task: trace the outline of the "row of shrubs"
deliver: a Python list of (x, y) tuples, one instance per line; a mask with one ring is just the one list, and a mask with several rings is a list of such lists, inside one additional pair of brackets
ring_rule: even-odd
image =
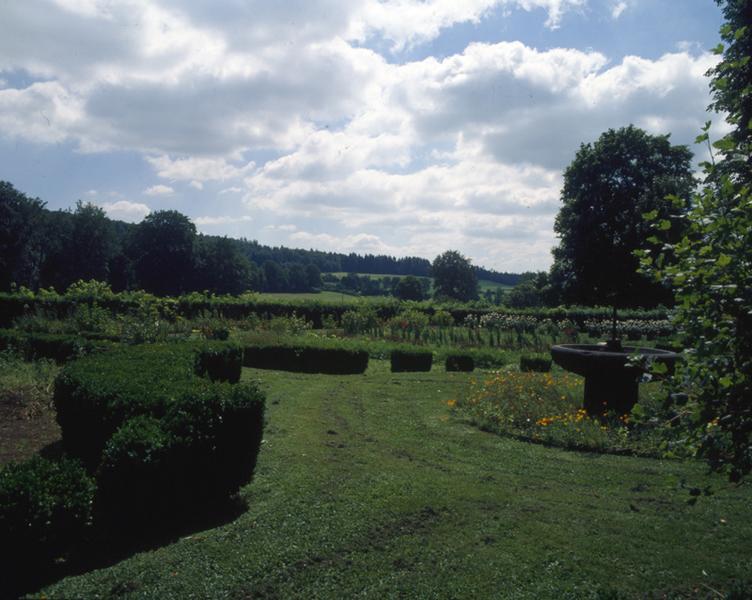
[(243, 349), (225, 342), (189, 344), (121, 346), (74, 361), (65, 366), (56, 380), (54, 397), (66, 458), (52, 463), (39, 457), (20, 465), (7, 466), (0, 474), (0, 564), (23, 571), (55, 556), (76, 543), (91, 522), (101, 534), (121, 536), (162, 529), (165, 524), (178, 524), (199, 509), (231, 496), (252, 478), (262, 437), (265, 397), (255, 384), (239, 384)]
[[(354, 304), (329, 303), (312, 300), (267, 300), (253, 293), (236, 296), (194, 293), (172, 298), (160, 298), (138, 291), (114, 293), (98, 282), (80, 282), (73, 292), (62, 295), (46, 290), (35, 293), (25, 289), (15, 293), (0, 293), (0, 327), (10, 326), (16, 318), (37, 310), (59, 319), (70, 317), (81, 304), (96, 304), (116, 314), (130, 313), (145, 302), (158, 306), (161, 317), (169, 319), (177, 317), (192, 319), (207, 315), (228, 319), (241, 320), (253, 315), (271, 317), (297, 315), (313, 323), (314, 328), (320, 328), (328, 321), (341, 322), (342, 315), (353, 308)], [(379, 319), (385, 322), (399, 314), (407, 306), (430, 317), (438, 311), (448, 312), (456, 325), (465, 324), (468, 317), (478, 320), (485, 315), (493, 313), (500, 314), (497, 307), (492, 308), (475, 304), (423, 302), (400, 302), (394, 299), (387, 299), (369, 304)], [(555, 321), (570, 320), (582, 325), (588, 320), (610, 318), (610, 309), (606, 307), (558, 307), (550, 308), (507, 309), (502, 314), (533, 317), (538, 320), (549, 319)], [(643, 320), (663, 320), (668, 318), (667, 308), (620, 310), (620, 319)]]
[(30, 333), (7, 329), (0, 329), (0, 351), (12, 351), (27, 360), (35, 360), (43, 358), (51, 359), (59, 363), (63, 363), (75, 358), (88, 354), (97, 349), (106, 346), (106, 341), (86, 338), (78, 336), (63, 334), (39, 333)]

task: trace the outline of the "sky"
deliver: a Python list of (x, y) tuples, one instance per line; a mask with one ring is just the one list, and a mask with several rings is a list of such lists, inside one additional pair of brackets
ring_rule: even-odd
[(723, 117), (705, 112), (710, 101), (706, 72), (719, 60), (710, 50), (718, 44), (722, 15), (712, 0), (201, 0), (0, 0), (0, 177), (28, 195), (43, 199), (51, 209), (69, 209), (79, 200), (101, 206), (111, 218), (137, 222), (153, 210), (177, 210), (191, 218), (201, 233), (259, 240), (263, 244), (347, 252), (433, 257), (448, 249), (458, 250), (478, 265), (511, 273), (549, 268), (563, 172), (582, 143), (594, 142), (603, 131), (633, 124), (653, 134), (671, 134), (672, 143), (689, 145), (700, 159), (702, 150), (692, 144), (705, 121), (712, 120), (716, 136), (726, 131)]

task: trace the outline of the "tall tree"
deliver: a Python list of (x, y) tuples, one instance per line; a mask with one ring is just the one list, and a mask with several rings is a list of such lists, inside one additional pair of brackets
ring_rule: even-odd
[(67, 240), (65, 254), (67, 262), (66, 269), (68, 281), (65, 286), (79, 280), (86, 280), (109, 281), (109, 264), (116, 252), (116, 242), (111, 221), (107, 218), (103, 209), (90, 203), (84, 204), (78, 200), (71, 220), (70, 239)]
[(463, 301), (478, 300), (478, 283), (476, 274), (469, 260), (457, 251), (446, 251), (434, 259), (431, 268), (431, 274), (434, 280), (434, 296), (438, 298), (445, 298)]
[(694, 186), (690, 165), (691, 153), (686, 146), (671, 146), (668, 135), (653, 136), (631, 125), (625, 128), (607, 131), (593, 144), (582, 144), (574, 160), (565, 171), (561, 199), (563, 204), (556, 219), (554, 229), (561, 240), (553, 252), (552, 280), (560, 287), (566, 302), (622, 306), (652, 306), (673, 301), (670, 290), (637, 272), (639, 264), (634, 251), (645, 246), (651, 230), (641, 215), (654, 210), (662, 218), (669, 218), (670, 207), (662, 199), (670, 193), (687, 198)]
[(200, 290), (208, 290), (218, 294), (238, 294), (254, 288), (254, 272), (257, 268), (240, 252), (237, 241), (224, 237), (201, 237), (196, 245), (195, 258), (195, 271), (194, 288)]
[(264, 277), (264, 290), (270, 292), (285, 292), (288, 288), (288, 279), (286, 270), (275, 261), (268, 260), (263, 263), (262, 270)]
[(423, 300), (423, 289), (420, 280), (412, 275), (408, 275), (400, 279), (394, 287), (393, 292), (394, 296), (402, 300), (414, 300), (418, 301)]
[(0, 290), (8, 290), (13, 282), (31, 287), (37, 287), (39, 280), (39, 272), (42, 259), (43, 240), (41, 234), (41, 226), (45, 216), (44, 203), (37, 198), (31, 198), (16, 190), (10, 182), (0, 181)]
[(188, 289), (193, 268), (194, 248), (196, 228), (187, 216), (173, 210), (151, 212), (134, 230), (130, 245), (133, 256), (138, 285), (147, 291), (160, 295), (177, 295)]

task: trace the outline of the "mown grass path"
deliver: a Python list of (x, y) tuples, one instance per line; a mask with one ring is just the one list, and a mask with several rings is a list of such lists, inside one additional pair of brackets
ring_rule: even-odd
[[(246, 369), (243, 377), (259, 379), (268, 393), (266, 434), (254, 482), (243, 491), (250, 509), (234, 521), (214, 529), (195, 533), (168, 546), (135, 555), (111, 567), (61, 581), (44, 591), (48, 596), (218, 598), (571, 598), (595, 597), (598, 591), (620, 589), (628, 598), (648, 592), (725, 589), (731, 578), (749, 577), (752, 572), (752, 494), (748, 488), (731, 489), (721, 477), (706, 477), (703, 464), (577, 453), (528, 444), (482, 432), (451, 417), (445, 402), (463, 392), (471, 376), (437, 371), (425, 374), (391, 374), (385, 362), (373, 361), (368, 373), (360, 376), (318, 376)], [(709, 485), (716, 491), (691, 505), (689, 488)]]

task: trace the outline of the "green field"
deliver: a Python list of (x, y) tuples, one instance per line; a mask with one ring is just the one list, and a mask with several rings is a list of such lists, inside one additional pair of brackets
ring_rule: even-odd
[(374, 302), (381, 302), (391, 297), (379, 296), (358, 296), (346, 293), (334, 291), (325, 290), (320, 292), (302, 293), (258, 293), (259, 300), (293, 302), (315, 301), (327, 304), (358, 304)]
[[(488, 290), (492, 291), (498, 289), (507, 290), (512, 288), (514, 286), (507, 285), (484, 279), (480, 279), (478, 282), (480, 291), (484, 292)], [(393, 277), (402, 278), (407, 276), (400, 275), (376, 274), (356, 273), (360, 276), (366, 276), (370, 278), (380, 280), (389, 277)], [(328, 274), (341, 278), (349, 274), (345, 272), (333, 272)], [(417, 279), (426, 279), (432, 282), (431, 277), (417, 277)]]
[[(752, 490), (748, 487), (732, 488), (722, 477), (706, 475), (704, 464), (571, 452), (520, 442), (481, 431), (453, 416), (446, 403), (464, 393), (473, 374), (450, 374), (436, 367), (430, 373), (391, 374), (385, 361), (373, 361), (365, 375), (325, 376), (244, 369), (243, 378), (259, 380), (268, 395), (266, 432), (254, 481), (242, 490), (249, 510), (225, 525), (187, 533), (170, 544), (144, 551), (111, 565), (61, 581), (43, 590), (45, 597), (234, 598), (630, 598), (652, 592), (657, 597), (712, 597), (710, 590), (728, 591), (731, 580), (752, 574)], [(711, 487), (713, 495), (690, 496), (690, 489)]]

